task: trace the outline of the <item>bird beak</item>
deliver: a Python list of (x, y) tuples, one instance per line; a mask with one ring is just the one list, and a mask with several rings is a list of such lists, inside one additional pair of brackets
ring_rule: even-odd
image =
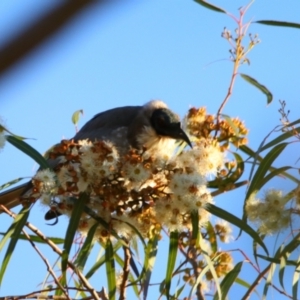
[(182, 128), (180, 128), (180, 130), (178, 134), (178, 139), (185, 141), (191, 148), (193, 148), (192, 144), (189, 138)]
[(179, 126), (177, 127), (176, 125), (176, 129), (174, 128), (170, 131), (168, 132), (168, 136), (172, 138), (177, 140), (181, 140), (185, 142), (193, 149), (192, 144), (189, 138), (183, 129)]

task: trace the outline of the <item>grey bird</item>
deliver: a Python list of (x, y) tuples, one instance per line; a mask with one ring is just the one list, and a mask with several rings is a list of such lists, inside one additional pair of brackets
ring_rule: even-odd
[[(118, 150), (120, 154), (125, 154), (130, 148), (141, 149), (144, 147), (149, 151), (154, 154), (158, 151), (168, 151), (170, 145), (173, 145), (176, 140), (185, 141), (191, 148), (192, 145), (187, 135), (181, 127), (180, 118), (170, 110), (164, 102), (158, 100), (154, 100), (147, 103), (143, 106), (128, 106), (111, 109), (100, 113), (96, 115), (81, 128), (78, 132), (71, 140), (75, 141), (88, 139), (92, 141), (99, 140), (103, 140), (108, 141), (114, 144)], [(10, 209), (20, 204), (23, 195), (32, 187), (30, 181), (0, 194), (0, 204)], [(51, 210), (45, 214), (46, 221), (58, 217), (59, 213)], [(56, 162), (50, 161), (51, 167), (55, 167)]]

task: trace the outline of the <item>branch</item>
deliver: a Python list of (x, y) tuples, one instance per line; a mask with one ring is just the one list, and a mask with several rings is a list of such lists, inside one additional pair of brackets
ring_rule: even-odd
[(120, 295), (119, 300), (125, 300), (126, 298), (126, 286), (128, 279), (128, 278), (130, 271), (130, 263), (131, 255), (130, 250), (128, 246), (123, 246), (124, 254), (124, 259), (123, 276), (122, 281), (120, 285)]
[[(81, 281), (83, 285), (91, 294), (95, 300), (100, 300), (100, 299), (97, 293), (94, 288), (93, 288), (85, 277), (76, 267), (72, 262), (68, 261), (68, 265), (77, 275)], [(47, 244), (51, 247), (53, 251), (61, 256), (62, 256), (62, 252), (60, 248), (59, 248), (50, 240), (40, 231), (34, 226), (28, 222), (26, 222), (25, 226), (38, 236)], [(0, 206), (3, 210), (3, 211), (13, 218), (15, 218), (17, 214), (15, 214), (2, 205), (0, 205)]]

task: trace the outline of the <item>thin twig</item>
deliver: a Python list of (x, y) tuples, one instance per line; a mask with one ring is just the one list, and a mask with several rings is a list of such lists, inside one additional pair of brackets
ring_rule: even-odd
[[(261, 272), (259, 266), (256, 266), (250, 259), (241, 249), (234, 249), (229, 252), (233, 252), (236, 251), (241, 253), (249, 264), (260, 274), (261, 274)], [(284, 291), (280, 289), (272, 283), (270, 283), (270, 287), (271, 285), (277, 292), (286, 296), (291, 299), (293, 299), (293, 297), (289, 295)], [(267, 280), (266, 276), (264, 275), (263, 274), (263, 279)]]
[(251, 1), (247, 6), (240, 10), (240, 15), (239, 19), (238, 19), (232, 15), (229, 16), (237, 23), (238, 27), (237, 38), (236, 37), (235, 42), (234, 46), (229, 38), (229, 40), (231, 47), (235, 49), (235, 53), (233, 70), (229, 85), (228, 91), (226, 95), (217, 112), (217, 127), (216, 134), (217, 136), (218, 129), (220, 122), (220, 117), (221, 113), (232, 94), (233, 89), (237, 74), (238, 74), (238, 69), (241, 63), (243, 58), (245, 58), (248, 53), (250, 49), (246, 50), (246, 52), (244, 52), (244, 48), (242, 44), (242, 41), (247, 31), (250, 24), (250, 22), (245, 24), (243, 24), (243, 18), (246, 12), (249, 8), (253, 1)]
[(130, 250), (128, 246), (123, 246), (124, 256), (124, 262), (123, 273), (123, 277), (120, 286), (120, 295), (119, 300), (125, 300), (126, 298), (126, 287), (130, 270), (130, 264), (131, 254)]
[[(191, 265), (193, 269), (195, 278), (197, 279), (198, 278), (200, 274), (199, 269), (199, 267), (197, 263), (198, 260), (197, 255), (197, 251), (195, 247), (190, 245), (186, 253), (181, 245), (179, 245), (179, 249), (186, 259)], [(197, 299), (200, 300), (205, 300), (205, 299), (202, 293), (202, 287), (200, 282), (197, 286), (196, 293)]]
[(51, 274), (55, 282), (60, 289), (65, 295), (66, 299), (71, 300), (71, 299), (68, 294), (68, 293), (64, 287), (61, 284), (55, 274), (48, 261), (43, 255), (40, 250), (39, 250), (35, 244), (31, 239), (30, 237), (24, 229), (22, 229), (22, 231), (25, 236), (28, 240), (32, 246), (41, 258), (43, 260), (47, 267), (47, 271)]
[[(83, 286), (88, 290), (95, 300), (100, 300), (100, 299), (95, 289), (93, 288), (85, 277), (76, 267), (72, 262), (68, 261), (68, 265), (77, 275), (82, 282)], [(59, 248), (49, 239), (40, 231), (33, 225), (31, 223), (27, 222), (26, 222), (25, 226), (38, 236), (47, 244), (51, 247), (53, 251), (62, 256), (63, 251)], [(17, 215), (15, 214), (2, 205), (0, 205), (0, 206), (3, 210), (5, 212), (14, 219)]]
[[(35, 299), (33, 298), (41, 299), (45, 296), (41, 295), (47, 293), (57, 291), (60, 289), (57, 287), (53, 287), (51, 288), (50, 288), (34, 291), (24, 295), (14, 296), (10, 296), (0, 297), (0, 300), (8, 300), (29, 299)], [(74, 290), (76, 291), (87, 292), (87, 290), (82, 288), (74, 287), (68, 287), (68, 290)], [(56, 296), (53, 297), (57, 297), (52, 299), (58, 299), (56, 298), (61, 297), (63, 296)], [(51, 299), (49, 298), (54, 296), (48, 296), (49, 297), (46, 299)], [(100, 293), (99, 294), (100, 296)]]

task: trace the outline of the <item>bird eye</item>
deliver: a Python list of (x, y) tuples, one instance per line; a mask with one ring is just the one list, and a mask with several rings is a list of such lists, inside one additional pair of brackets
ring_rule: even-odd
[(160, 126), (164, 126), (166, 123), (164, 119), (165, 118), (159, 117), (157, 120), (157, 125)]

